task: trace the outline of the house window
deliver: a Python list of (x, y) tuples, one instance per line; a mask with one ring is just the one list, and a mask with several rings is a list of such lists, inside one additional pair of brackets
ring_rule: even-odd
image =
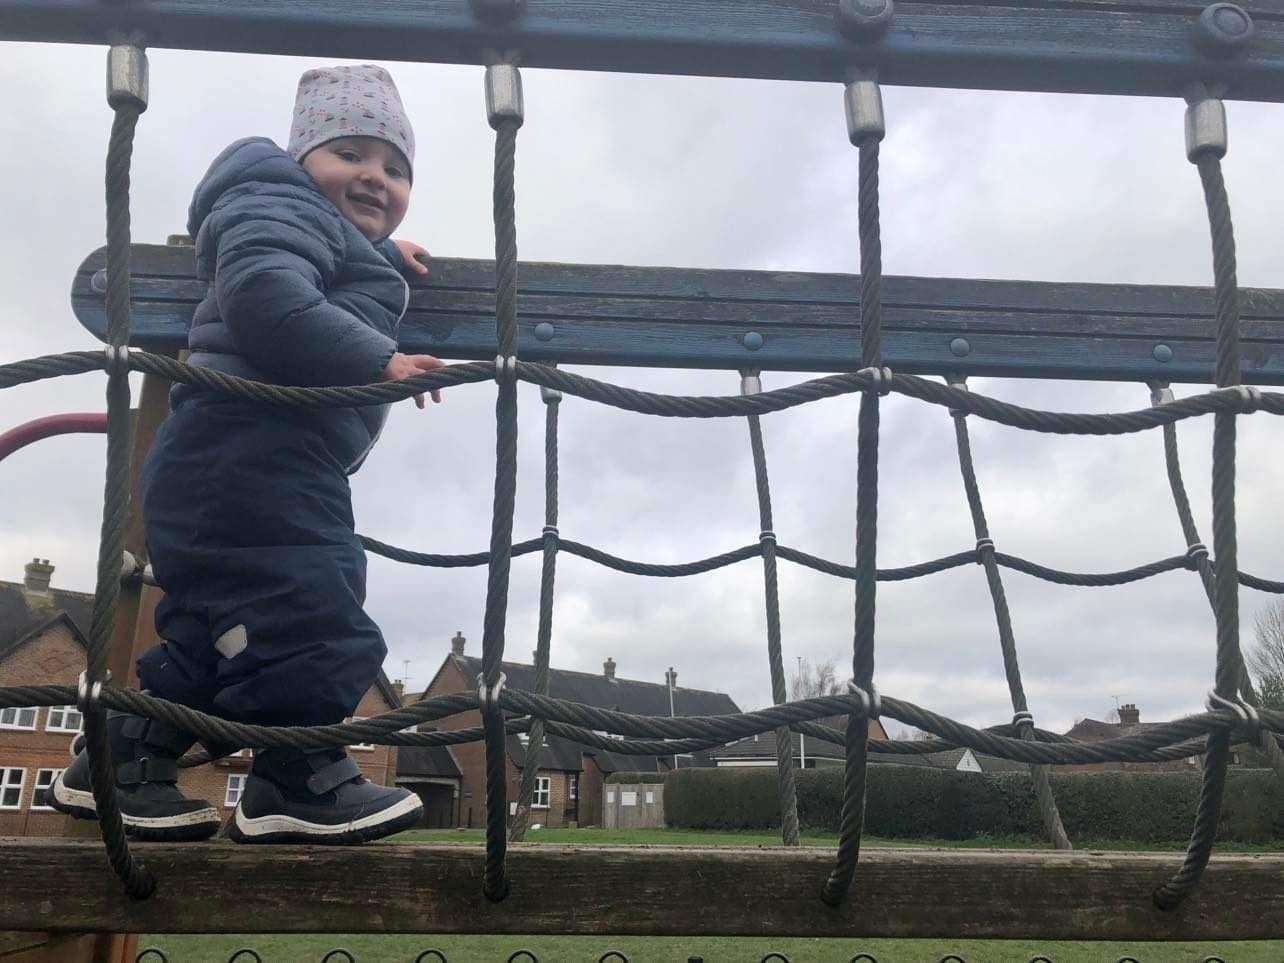
[(11, 729), (32, 730), (36, 729), (37, 709), (33, 707), (0, 708), (0, 728)]
[(578, 792), (579, 774), (571, 774), (568, 778), (568, 799), (575, 802), (578, 798)]
[(25, 769), (19, 768), (1, 768), (0, 773), (0, 810), (16, 810), (20, 808), (22, 790), (25, 780)]
[[(349, 746), (349, 749), (361, 751), (374, 751), (375, 745), (371, 743), (357, 743)], [(355, 717), (349, 717), (344, 719), (345, 723), (365, 721), (367, 717)]]
[(83, 717), (75, 706), (55, 706), (49, 708), (46, 724), (46, 731), (76, 733), (82, 731)]
[(245, 782), (247, 778), (245, 774), (229, 774), (227, 778), (227, 782), (225, 794), (225, 806), (230, 808), (236, 806), (239, 802), (244, 790)]
[(536, 779), (536, 786), (532, 798), (531, 807), (536, 808), (545, 809), (549, 808), (551, 791), (551, 781), (549, 777), (541, 776)]
[(42, 768), (37, 770), (33, 800), (30, 808), (34, 811), (41, 810), (53, 810), (48, 801), (48, 792), (55, 778), (62, 773), (64, 769), (56, 769)]

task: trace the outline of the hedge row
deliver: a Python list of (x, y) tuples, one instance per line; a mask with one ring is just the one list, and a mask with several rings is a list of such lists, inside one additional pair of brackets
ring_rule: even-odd
[(613, 784), (623, 783), (628, 784), (659, 784), (665, 782), (665, 775), (657, 772), (637, 771), (619, 771), (608, 775), (605, 780), (606, 783)]
[[(1043, 832), (1029, 773), (979, 774), (912, 766), (878, 765), (869, 767), (865, 832), (881, 837), (965, 839), (981, 835), (1042, 837)], [(1055, 774), (1051, 783), (1070, 838), (1177, 841), (1189, 838), (1202, 782), (1201, 773), (1111, 772)], [(669, 826), (708, 829), (757, 829), (780, 825), (775, 769), (681, 769), (665, 778), (665, 813)], [(1284, 839), (1284, 793), (1272, 771), (1242, 770), (1229, 773), (1218, 838), (1245, 843)], [(797, 771), (799, 817), (803, 828), (837, 832), (842, 804), (843, 767)]]

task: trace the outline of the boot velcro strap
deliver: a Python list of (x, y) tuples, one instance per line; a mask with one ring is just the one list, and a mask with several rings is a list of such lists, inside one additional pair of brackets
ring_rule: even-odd
[(164, 749), (177, 756), (186, 752), (196, 740), (192, 735), (160, 720), (151, 720), (138, 716), (132, 716), (123, 723), (121, 732), (127, 738), (139, 741), (152, 748)]
[(346, 756), (328, 765), (314, 773), (307, 781), (308, 790), (316, 795), (322, 795), (361, 775), (359, 767), (350, 757)]
[(116, 768), (116, 782), (120, 785), (135, 785), (145, 783), (176, 783), (178, 778), (178, 767), (175, 760), (161, 757), (143, 757), (122, 763)]

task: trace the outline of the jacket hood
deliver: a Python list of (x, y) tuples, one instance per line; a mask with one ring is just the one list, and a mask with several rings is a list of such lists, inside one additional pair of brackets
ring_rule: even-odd
[(310, 192), (326, 205), (330, 204), (307, 171), (269, 138), (254, 137), (240, 140), (232, 144), (217, 156), (198, 185), (189, 208), (187, 230), (190, 236), (197, 237), (201, 226), (223, 194), (229, 190), (248, 183), (262, 183), (289, 186)]

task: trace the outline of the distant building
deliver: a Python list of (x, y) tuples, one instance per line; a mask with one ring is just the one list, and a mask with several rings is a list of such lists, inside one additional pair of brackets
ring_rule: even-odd
[[(50, 585), (54, 568), (47, 559), (34, 559), (25, 566), (23, 583), (0, 581), (0, 685), (75, 685), (85, 665), (88, 628), (93, 601), (92, 594), (56, 589)], [(63, 834), (68, 818), (45, 805), (43, 795), (55, 776), (68, 765), (70, 742), (82, 728), (82, 717), (74, 706), (0, 709), (0, 836)], [(206, 799), (229, 814), (239, 798), (251, 762), (248, 750), (204, 766), (182, 770), (179, 787), (190, 796)], [(390, 785), (397, 766), (397, 748), (381, 746), (355, 746), (350, 752), (369, 780)], [(366, 695), (357, 712), (358, 719), (386, 712), (401, 705), (399, 687), (382, 675)]]
[[(776, 736), (774, 730), (744, 738), (726, 746), (710, 750), (708, 754), (718, 767), (773, 767), (777, 765)], [(841, 745), (795, 732), (792, 736), (794, 765), (799, 768), (819, 768), (845, 765), (845, 748)], [(886, 740), (888, 736), (880, 719), (875, 718), (868, 721), (868, 738)], [(815, 721), (845, 733), (847, 722), (847, 716), (837, 716)], [(881, 755), (870, 755), (870, 762), (880, 762), (902, 758)]]
[[(1158, 723), (1141, 723), (1139, 710), (1135, 704), (1129, 703), (1120, 706), (1118, 710), (1119, 722), (1106, 722), (1088, 718), (1081, 719), (1064, 734), (1080, 742), (1099, 742), (1145, 731), (1157, 727)], [(1113, 762), (1054, 766), (1057, 772), (1133, 771), (1140, 772), (1187, 772), (1200, 769), (1201, 761), (1200, 756), (1192, 756), (1184, 759), (1160, 762)], [(1234, 754), (1232, 764), (1239, 764), (1238, 754)]]
[[(602, 787), (606, 776), (617, 771), (666, 772), (674, 767), (711, 766), (713, 761), (703, 754), (677, 756), (638, 756), (606, 751), (557, 736), (548, 736), (540, 760), (530, 822), (547, 826), (602, 825)], [(677, 686), (677, 673), (670, 669), (664, 684), (617, 678), (615, 660), (607, 658), (601, 674), (549, 669), (549, 696), (636, 715), (664, 717), (739, 713), (739, 708), (727, 694)], [(453, 825), (480, 826), (485, 824), (485, 750), (481, 741), (452, 747), (431, 757), (403, 755), (396, 781), (424, 796), (426, 812), (445, 813), (447, 793), (458, 792)], [(452, 649), (424, 692), (424, 697), (477, 691), (482, 659), (465, 655), (465, 637), (459, 632), (452, 640)], [(522, 769), (527, 763), (527, 737), (508, 735), (506, 746), (509, 801), (517, 799)], [(535, 691), (534, 666), (506, 661), (502, 665), (509, 687)], [(440, 728), (448, 730), (480, 726), (480, 711), (474, 710), (443, 719)]]

